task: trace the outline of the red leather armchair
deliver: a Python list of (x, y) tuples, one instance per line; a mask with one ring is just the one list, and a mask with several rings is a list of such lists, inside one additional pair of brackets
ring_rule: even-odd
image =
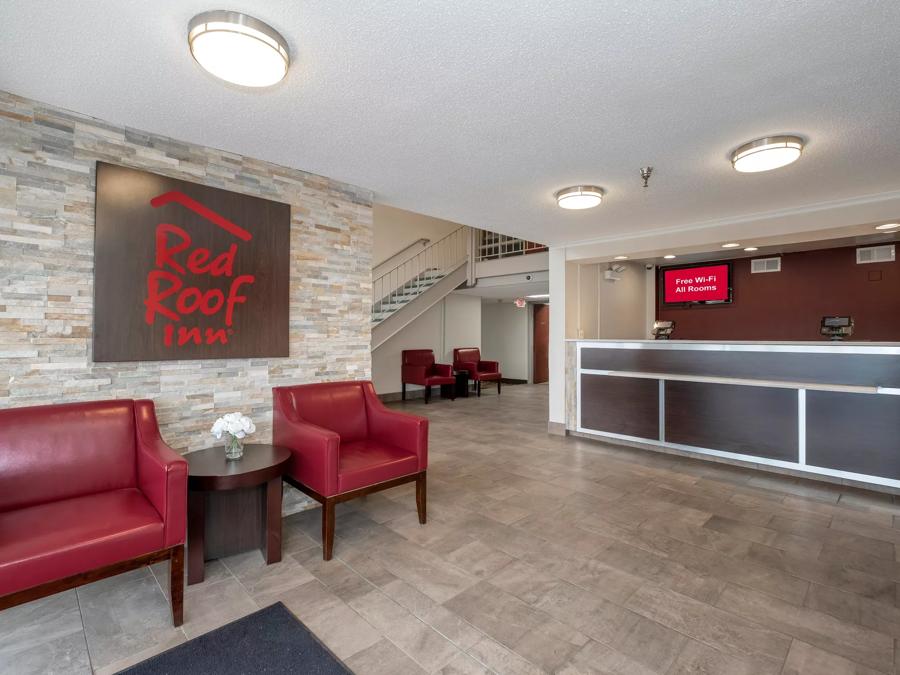
[(480, 350), (476, 348), (454, 348), (453, 353), (453, 368), (458, 371), (463, 370), (468, 371), (470, 380), (475, 381), (477, 394), (480, 398), (481, 392), (481, 382), (486, 381), (493, 381), (497, 382), (498, 396), (501, 392), (501, 375), (498, 361), (486, 361), (481, 359)]
[(181, 626), (183, 613), (183, 548), (186, 526), (187, 462), (161, 440), (152, 400), (116, 400), (7, 409), (0, 412), (0, 610), (142, 566), (169, 559), (173, 622)]
[(388, 410), (376, 396), (372, 383), (367, 381), (351, 381), (274, 388), (273, 439), (276, 444), (289, 448), (293, 455), (285, 480), (323, 505), (322, 523), (323, 557), (328, 561), (332, 558), (334, 535), (334, 508), (337, 503), (415, 480), (419, 523), (426, 523), (426, 485), (428, 422), (426, 418)]
[(431, 386), (449, 385), (453, 386), (451, 400), (455, 399), (455, 380), (450, 364), (437, 364), (432, 350), (424, 349), (402, 351), (401, 381), (402, 385), (402, 400), (406, 401), (406, 384), (417, 384), (425, 387), (424, 396), (425, 404), (430, 401)]

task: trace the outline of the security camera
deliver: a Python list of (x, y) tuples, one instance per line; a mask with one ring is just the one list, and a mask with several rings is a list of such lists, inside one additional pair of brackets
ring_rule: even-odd
[(646, 264), (648, 265), (645, 265), (645, 269), (648, 271), (652, 270), (654, 266), (650, 264)]

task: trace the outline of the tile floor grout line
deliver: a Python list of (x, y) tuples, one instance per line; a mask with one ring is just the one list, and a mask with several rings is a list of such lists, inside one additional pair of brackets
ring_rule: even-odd
[(82, 626), (82, 634), (85, 644), (85, 648), (88, 659), (88, 664), (92, 673), (95, 671), (89, 643), (88, 644), (86, 629), (84, 622), (84, 616), (81, 609), (78, 589), (77, 587), (73, 589), (76, 599), (76, 604), (79, 614), (80, 621)]

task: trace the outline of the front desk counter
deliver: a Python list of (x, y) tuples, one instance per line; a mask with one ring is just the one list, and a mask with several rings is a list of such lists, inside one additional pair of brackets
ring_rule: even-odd
[(571, 340), (570, 345), (570, 382), (574, 383), (575, 414), (569, 428), (582, 434), (746, 462), (762, 467), (779, 467), (843, 480), (900, 489), (900, 343), (828, 342), (751, 342)]

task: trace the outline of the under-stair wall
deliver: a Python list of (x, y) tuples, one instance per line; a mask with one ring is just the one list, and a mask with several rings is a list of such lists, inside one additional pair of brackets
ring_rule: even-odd
[[(398, 398), (401, 389), (400, 376), (401, 352), (405, 349), (433, 349), (437, 362), (452, 363), (452, 351), (454, 347), (473, 346), (481, 348), (482, 320), (482, 303), (479, 297), (451, 293), (423, 313), (398, 333), (386, 341), (377, 349), (372, 352), (372, 377), (377, 393), (390, 399)], [(407, 385), (407, 397), (421, 396), (421, 388), (415, 385)]]

